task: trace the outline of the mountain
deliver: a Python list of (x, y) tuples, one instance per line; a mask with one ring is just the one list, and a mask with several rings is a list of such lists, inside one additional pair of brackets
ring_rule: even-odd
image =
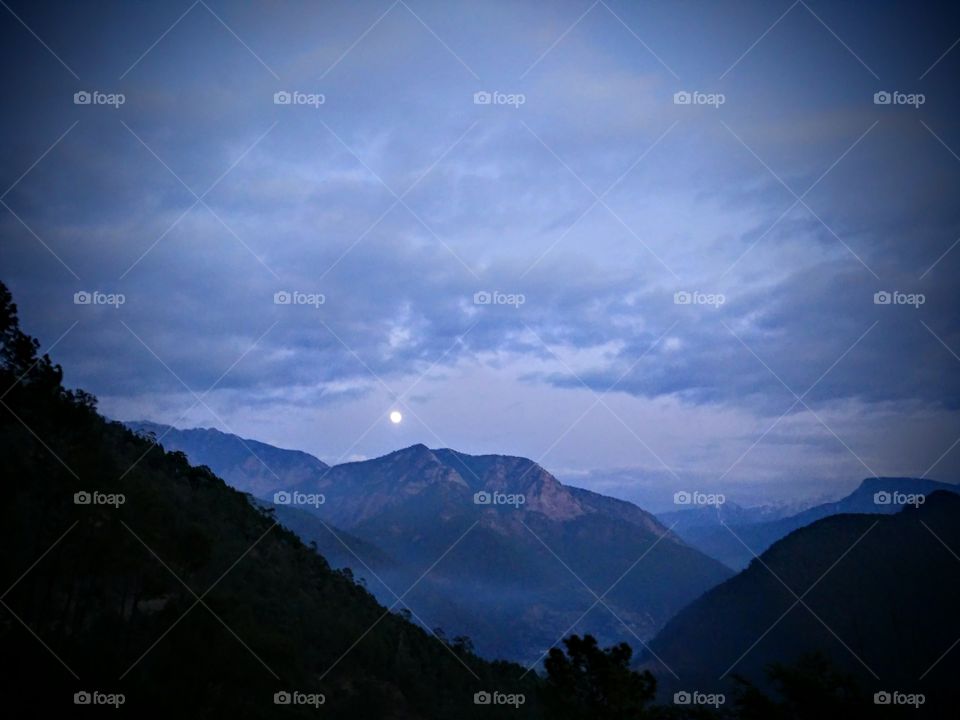
[(656, 513), (656, 518), (683, 538), (686, 533), (705, 527), (719, 527), (721, 522), (734, 526), (770, 522), (794, 515), (807, 509), (816, 503), (795, 503), (754, 506), (742, 506), (729, 500), (717, 506), (711, 505), (681, 506), (682, 509)]
[(782, 537), (817, 520), (833, 515), (847, 513), (877, 513), (888, 514), (898, 512), (902, 507), (898, 500), (918, 495), (925, 496), (937, 491), (960, 492), (960, 486), (926, 479), (895, 477), (866, 478), (855, 491), (838, 501), (820, 504), (789, 516), (762, 522), (744, 521), (744, 515), (736, 508), (729, 510), (725, 504), (718, 508), (700, 508), (661, 514), (659, 519), (670, 526), (675, 522), (674, 531), (693, 547), (737, 570), (745, 568), (756, 555), (761, 553)]
[[(726, 567), (685, 544), (652, 515), (630, 503), (564, 485), (542, 467), (525, 458), (496, 455), (473, 456), (448, 449), (430, 449), (420, 444), (374, 459), (337, 465), (317, 473), (285, 475), (283, 469), (271, 468), (283, 483), (265, 487), (259, 497), (273, 500), (276, 492), (288, 493), (291, 501), (314, 499), (315, 504), (287, 505), (307, 513), (323, 523), (307, 531), (304, 516), (277, 516), (305, 539), (324, 543), (321, 548), (363, 580), (378, 599), (389, 605), (402, 595), (417, 620), (429, 628), (440, 627), (452, 635), (471, 637), (480, 655), (534, 663), (564, 635), (577, 629), (595, 634), (601, 642), (648, 640), (677, 610), (732, 574)], [(165, 448), (183, 450), (194, 461), (190, 448), (200, 445), (190, 435), (211, 432), (186, 430), (162, 438)], [(228, 467), (210, 466), (227, 476), (238, 460)]]
[[(452, 632), (471, 636), (481, 655), (505, 657), (532, 664), (572, 626), (594, 634), (604, 642), (647, 640), (676, 610), (730, 575), (725, 568), (684, 544), (649, 514), (632, 505), (564, 486), (539, 465), (523, 458), (489, 455), (480, 457), (417, 445), (374, 460), (336, 466), (312, 492), (324, 492), (328, 501), (313, 512), (399, 558), (404, 566), (380, 578), (396, 592), (408, 587), (441, 556), (444, 560), (406, 597), (414, 611), (430, 625), (438, 624)], [(505, 504), (476, 504), (478, 493), (503, 500)], [(611, 587), (602, 604), (594, 602)], [(511, 498), (523, 504), (507, 505)]]
[[(0, 507), (0, 580), (4, 589), (0, 611), (0, 640), (6, 661), (0, 680), (5, 716), (24, 718), (85, 715), (77, 704), (108, 704), (128, 717), (255, 718), (296, 717), (422, 719), (538, 717), (539, 678), (515, 664), (480, 660), (465, 644), (447, 644), (380, 604), (345, 573), (333, 571), (324, 559), (207, 468), (191, 466), (181, 453), (167, 451), (96, 412), (93, 396), (63, 388), (61, 368), (37, 353), (37, 342), (20, 331), (8, 290), (0, 283), (0, 452), (4, 469), (4, 500)], [(475, 693), (492, 691), (525, 697), (523, 706), (475, 704)]]
[(312, 547), (325, 558), (331, 567), (339, 569), (357, 567), (359, 557), (372, 570), (385, 570), (395, 565), (396, 561), (386, 552), (352, 534), (348, 533), (325, 522), (315, 515), (298, 507), (273, 503), (263, 500), (254, 500), (255, 504), (273, 515), (284, 527), (292, 531), (305, 543)]
[[(660, 660), (682, 681), (674, 681), (669, 673), (660, 674), (668, 693), (672, 684), (707, 692), (729, 690), (729, 678), (735, 673), (762, 684), (764, 668), (773, 662), (792, 663), (806, 653), (819, 652), (871, 691), (925, 693), (930, 705), (955, 708), (960, 696), (955, 681), (960, 668), (960, 653), (952, 647), (960, 636), (960, 499), (952, 492), (936, 491), (919, 507), (906, 506), (894, 515), (840, 514), (820, 519), (776, 542), (740, 574), (706, 593), (672, 619), (650, 644), (656, 656), (648, 655), (647, 662), (663, 670)], [(868, 489), (896, 486), (890, 479), (866, 483)]]
[(185, 430), (162, 424), (141, 421), (125, 423), (136, 432), (157, 438), (166, 449), (185, 453), (193, 464), (206, 465), (235, 488), (258, 497), (266, 497), (281, 483), (277, 476), (283, 477), (286, 483), (294, 484), (319, 478), (330, 466), (306, 452), (282, 449), (255, 440), (247, 439), (211, 428), (200, 428)]
[(314, 515), (298, 507), (270, 502), (278, 488), (289, 483), (291, 487), (311, 481), (315, 482), (329, 470), (329, 466), (306, 452), (279, 448), (254, 440), (208, 428), (179, 429), (172, 426), (145, 421), (124, 423), (128, 428), (150, 440), (154, 440), (170, 451), (184, 453), (191, 463), (208, 467), (233, 487), (258, 499), (257, 506), (271, 510), (284, 526), (294, 532), (306, 543), (315, 545), (317, 550), (336, 569), (357, 565), (357, 554), (373, 568), (389, 566), (392, 561), (387, 553), (338, 528), (325, 523)]

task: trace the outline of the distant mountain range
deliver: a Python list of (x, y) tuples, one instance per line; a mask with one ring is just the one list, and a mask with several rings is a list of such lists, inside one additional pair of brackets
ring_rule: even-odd
[(768, 513), (777, 511), (768, 509), (745, 509), (728, 503), (715, 507), (701, 507), (658, 514), (658, 518), (689, 544), (733, 569), (740, 570), (779, 539), (822, 518), (845, 513), (892, 514), (902, 509), (901, 499), (917, 494), (928, 495), (939, 490), (958, 493), (960, 486), (926, 479), (896, 477), (866, 478), (855, 491), (838, 501), (820, 504), (798, 513), (782, 517), (763, 517)]
[(232, 485), (264, 502), (278, 501), (277, 518), (307, 541), (316, 540), (319, 552), (332, 555), (331, 563), (350, 567), (388, 607), (401, 596), (417, 620), (432, 628), (440, 626), (450, 635), (470, 635), (481, 655), (535, 663), (547, 649), (569, 632), (591, 632), (603, 642), (649, 640), (677, 611), (732, 574), (723, 565), (686, 544), (650, 514), (632, 504), (562, 484), (547, 471), (529, 459), (497, 455), (475, 456), (417, 445), (374, 459), (329, 467), (307, 454), (275, 448), (209, 429), (176, 430), (150, 423), (129, 423), (132, 430), (155, 435), (166, 449), (184, 452), (192, 462), (206, 465)]
[(183, 430), (167, 425), (143, 421), (124, 423), (137, 433), (154, 435), (166, 449), (184, 452), (193, 464), (208, 466), (233, 487), (258, 497), (267, 497), (279, 484), (278, 475), (291, 484), (298, 484), (319, 476), (330, 467), (314, 456), (302, 451), (282, 449), (268, 444), (211, 429), (197, 429)]
[(750, 506), (743, 506), (728, 500), (719, 506), (709, 505), (679, 506), (679, 509), (655, 513), (656, 517), (665, 525), (672, 528), (676, 533), (682, 536), (690, 530), (705, 526), (718, 526), (721, 520), (731, 526), (770, 522), (800, 513), (818, 503), (814, 502), (796, 502), (785, 504)]
[[(822, 518), (776, 542), (744, 571), (705, 594), (671, 620), (650, 644), (655, 656), (647, 655), (647, 663), (659, 671), (665, 693), (673, 686), (706, 691), (728, 688), (731, 675), (740, 674), (758, 682), (770, 662), (794, 663), (805, 652), (820, 651), (837, 667), (854, 676), (870, 691), (926, 692), (929, 705), (950, 706), (958, 697), (955, 680), (960, 672), (960, 611), (960, 497), (951, 492), (936, 491), (919, 506), (898, 506), (896, 514), (840, 514)], [(861, 499), (867, 490), (881, 492), (898, 485), (901, 479), (879, 479), (865, 484), (854, 495)], [(858, 502), (847, 498), (845, 507)]]

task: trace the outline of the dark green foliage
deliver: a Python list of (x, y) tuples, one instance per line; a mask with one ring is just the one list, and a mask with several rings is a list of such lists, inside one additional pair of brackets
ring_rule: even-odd
[(768, 697), (752, 683), (741, 677), (735, 678), (739, 685), (735, 701), (743, 720), (775, 720), (799, 717), (834, 717), (855, 718), (861, 716), (865, 708), (874, 709), (861, 690), (852, 676), (838, 672), (825, 657), (819, 654), (804, 655), (795, 665), (772, 664), (767, 673), (777, 698)]
[[(0, 393), (0, 452), (4, 469), (3, 505), (0, 509), (0, 582), (5, 608), (0, 605), (0, 645), (7, 660), (2, 678), (7, 717), (48, 715), (58, 707), (74, 714), (73, 694), (80, 690), (125, 693), (124, 712), (139, 716), (256, 718), (294, 716), (361, 718), (486, 718), (535, 716), (536, 675), (519, 682), (523, 667), (480, 661), (460, 638), (450, 648), (395, 613), (389, 613), (345, 574), (332, 571), (325, 560), (204, 467), (191, 467), (181, 453), (169, 453), (96, 413), (92, 396), (62, 388), (60, 368), (37, 354), (37, 343), (20, 331), (9, 292), (0, 284)], [(530, 700), (522, 709), (474, 706), (473, 693), (488, 688), (525, 693)], [(274, 705), (274, 693), (281, 690), (324, 694), (327, 702), (321, 709)], [(74, 494), (82, 491), (124, 495), (122, 505), (74, 504)]]
[(625, 642), (606, 649), (599, 648), (596, 639), (589, 635), (582, 636), (572, 635), (565, 639), (566, 653), (558, 648), (551, 649), (545, 663), (548, 676), (544, 694), (544, 706), (550, 717), (562, 720), (588, 719), (601, 720), (623, 720), (650, 717), (644, 710), (655, 696), (656, 681), (649, 672), (636, 672), (630, 669), (631, 649)]
[(733, 704), (737, 718), (741, 720), (783, 720), (833, 718), (848, 720), (881, 720), (889, 718), (929, 717), (926, 706), (920, 711), (910, 706), (900, 707), (876, 705), (871, 695), (862, 688), (853, 675), (838, 670), (822, 653), (803, 655), (793, 666), (774, 662), (766, 672), (772, 691), (768, 696), (754, 684), (740, 677), (735, 678), (738, 686), (734, 694)]

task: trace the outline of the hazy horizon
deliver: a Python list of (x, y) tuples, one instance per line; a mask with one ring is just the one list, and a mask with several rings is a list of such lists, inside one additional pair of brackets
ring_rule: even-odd
[[(687, 509), (674, 501), (674, 493), (681, 490), (700, 491), (702, 484), (695, 478), (689, 478), (687, 483), (676, 483), (665, 473), (638, 476), (637, 472), (630, 468), (570, 473), (554, 470), (548, 466), (544, 468), (565, 485), (587, 489), (634, 503), (644, 510), (655, 514)], [(770, 506), (799, 511), (813, 505), (841, 499), (857, 488), (868, 478), (860, 476), (834, 488), (835, 492), (816, 495), (802, 493), (773, 500), (762, 494), (754, 496), (744, 493), (744, 488), (737, 488), (733, 497), (724, 496), (724, 504), (734, 504), (747, 508)], [(431, 451), (446, 449), (461, 452), (458, 448), (432, 446), (422, 442), (390, 449), (381, 455), (369, 457), (357, 456), (345, 459), (315, 455), (302, 448), (290, 446), (272, 446), (282, 450), (307, 453), (331, 466), (373, 460), (423, 444)], [(215, 427), (185, 427), (169, 426), (178, 430), (223, 431)], [(142, 419), (126, 419), (118, 422), (134, 425), (154, 422)], [(244, 449), (260, 462), (265, 461), (249, 446)], [(258, 437), (244, 437), (245, 441), (264, 442)], [(476, 455), (503, 456), (503, 453), (479, 453)], [(955, 484), (952, 480), (943, 481), (938, 478), (928, 479)]]

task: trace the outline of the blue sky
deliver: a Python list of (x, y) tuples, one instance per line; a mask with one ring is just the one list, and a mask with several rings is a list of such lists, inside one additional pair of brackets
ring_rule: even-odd
[[(960, 457), (957, 290), (960, 164), (956, 85), (960, 20), (945, 6), (919, 13), (908, 3), (451, 3), (409, 2), (8, 4), (1, 9), (5, 88), (0, 262), (27, 326), (66, 367), (68, 383), (94, 391), (109, 416), (215, 427), (337, 460), (374, 456), (411, 443), (531, 456), (563, 479), (658, 507), (679, 488), (720, 491), (746, 503), (844, 492), (866, 475), (905, 474), (955, 480)], [(81, 291), (123, 294), (122, 306), (73, 303)], [(80, 91), (123, 95), (123, 104), (74, 104)], [(323, 297), (323, 304), (275, 304), (278, 291)], [(476, 305), (474, 294), (486, 290), (523, 303)], [(700, 93), (714, 104), (675, 104), (677, 92)], [(274, 104), (276, 92), (301, 93), (302, 104)], [(477, 92), (499, 93), (497, 103), (475, 104)], [(874, 304), (876, 292), (900, 293), (891, 304)], [(875, 104), (877, 92), (899, 93), (891, 104)], [(711, 302), (676, 303), (677, 292)], [(386, 419), (393, 408), (405, 414), (399, 426)]]

